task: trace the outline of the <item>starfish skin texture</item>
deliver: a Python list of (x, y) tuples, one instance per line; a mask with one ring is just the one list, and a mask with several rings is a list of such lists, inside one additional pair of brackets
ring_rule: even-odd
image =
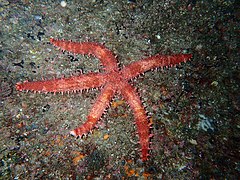
[(114, 54), (104, 46), (100, 44), (92, 42), (82, 42), (82, 43), (63, 40), (56, 40), (51, 37), (50, 41), (53, 45), (60, 48), (61, 50), (68, 51), (75, 54), (92, 55), (99, 59), (104, 68), (104, 72), (100, 73), (95, 73), (81, 74), (77, 76), (73, 76), (65, 78), (37, 81), (30, 82), (26, 81), (22, 83), (20, 82), (16, 84), (16, 89), (20, 91), (29, 91), (46, 93), (50, 92), (57, 93), (57, 92), (64, 93), (75, 92), (93, 88), (102, 87), (100, 95), (98, 96), (87, 117), (87, 121), (77, 128), (71, 131), (70, 134), (77, 137), (81, 137), (87, 134), (94, 128), (104, 112), (108, 107), (114, 95), (117, 93), (121, 94), (127, 102), (132, 110), (137, 128), (137, 133), (139, 137), (139, 143), (141, 147), (140, 152), (142, 161), (146, 161), (148, 159), (150, 147), (150, 138), (153, 134), (150, 134), (150, 124), (144, 108), (138, 94), (132, 85), (130, 85), (128, 81), (149, 70), (157, 68), (176, 65), (182, 62), (185, 62), (191, 58), (192, 54), (161, 55), (155, 55), (132, 63), (121, 69), (118, 68), (117, 60)]

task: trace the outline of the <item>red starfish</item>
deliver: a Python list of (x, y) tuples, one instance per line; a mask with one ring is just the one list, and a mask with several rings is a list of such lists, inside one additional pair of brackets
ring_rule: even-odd
[(116, 59), (112, 52), (102, 45), (90, 42), (85, 42), (81, 43), (61, 40), (50, 39), (50, 42), (61, 49), (77, 54), (84, 54), (93, 55), (99, 59), (104, 67), (105, 72), (101, 73), (94, 73), (82, 74), (78, 76), (74, 76), (67, 78), (30, 82), (16, 83), (16, 89), (20, 91), (27, 90), (25, 91), (43, 92), (47, 93), (48, 92), (75, 92), (80, 90), (94, 88), (104, 86), (101, 92), (87, 117), (87, 121), (79, 127), (70, 132), (73, 135), (78, 137), (86, 134), (89, 132), (95, 127), (97, 122), (105, 111), (116, 92), (120, 93), (130, 106), (133, 111), (134, 116), (140, 141), (139, 142), (141, 146), (141, 157), (144, 162), (148, 159), (149, 143), (150, 145), (149, 139), (151, 136), (149, 129), (150, 129), (150, 124), (140, 98), (134, 88), (127, 82), (131, 79), (151, 69), (167, 66), (172, 66), (188, 60), (193, 56), (190, 54), (180, 54), (169, 56), (157, 55), (134, 62), (119, 70)]

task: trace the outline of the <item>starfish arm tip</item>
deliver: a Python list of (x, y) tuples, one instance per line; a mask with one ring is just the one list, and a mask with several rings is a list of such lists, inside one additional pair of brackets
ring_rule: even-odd
[(77, 135), (75, 131), (73, 129), (71, 132), (70, 130), (70, 135), (75, 136), (73, 137), (77, 137)]

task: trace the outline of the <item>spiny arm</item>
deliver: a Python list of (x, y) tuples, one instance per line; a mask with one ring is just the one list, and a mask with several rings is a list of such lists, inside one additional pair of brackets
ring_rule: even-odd
[(121, 86), (121, 93), (124, 98), (130, 106), (133, 111), (133, 112), (135, 119), (138, 133), (140, 141), (139, 142), (141, 146), (141, 158), (144, 162), (145, 161), (148, 159), (149, 145), (149, 139), (151, 135), (150, 134), (149, 128), (150, 124), (149, 123), (146, 115), (145, 110), (139, 97), (132, 86), (128, 83), (127, 82), (123, 82)]
[(108, 107), (111, 100), (116, 91), (112, 84), (108, 83), (106, 85), (101, 92), (93, 106), (87, 118), (87, 121), (79, 127), (71, 131), (70, 134), (77, 137), (81, 137), (81, 136), (86, 134), (92, 130), (95, 126), (98, 120), (100, 119), (104, 112), (107, 107)]
[(117, 61), (113, 53), (108, 49), (104, 46), (100, 44), (92, 42), (75, 42), (63, 40), (56, 40), (52, 38), (51, 37), (50, 41), (52, 44), (58, 47), (62, 50), (63, 50), (77, 54), (88, 55), (93, 55), (100, 60), (102, 64), (108, 72), (114, 70), (118, 70)]
[(175, 55), (171, 55), (167, 56), (163, 55), (157, 55), (138, 61), (134, 62), (128, 65), (123, 69), (122, 69), (120, 73), (123, 75), (124, 79), (128, 80), (139, 75), (140, 74), (152, 69), (168, 66), (172, 66), (182, 63), (180, 62), (185, 62), (191, 58), (192, 56), (192, 54), (177, 54)]
[(26, 81), (22, 83), (17, 83), (16, 85), (16, 89), (20, 91), (30, 91), (47, 93), (48, 92), (55, 92), (53, 93), (60, 92), (69, 92), (82, 90), (87, 89), (100, 87), (100, 86), (104, 85), (107, 79), (105, 74), (93, 73), (87, 75), (83, 74), (78, 76), (74, 76), (67, 78), (54, 79), (50, 80), (34, 81), (30, 82)]

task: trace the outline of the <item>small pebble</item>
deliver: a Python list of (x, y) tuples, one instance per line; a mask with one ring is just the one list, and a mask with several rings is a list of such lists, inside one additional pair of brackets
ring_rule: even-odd
[(67, 4), (66, 1), (61, 1), (60, 5), (63, 7), (66, 7)]

